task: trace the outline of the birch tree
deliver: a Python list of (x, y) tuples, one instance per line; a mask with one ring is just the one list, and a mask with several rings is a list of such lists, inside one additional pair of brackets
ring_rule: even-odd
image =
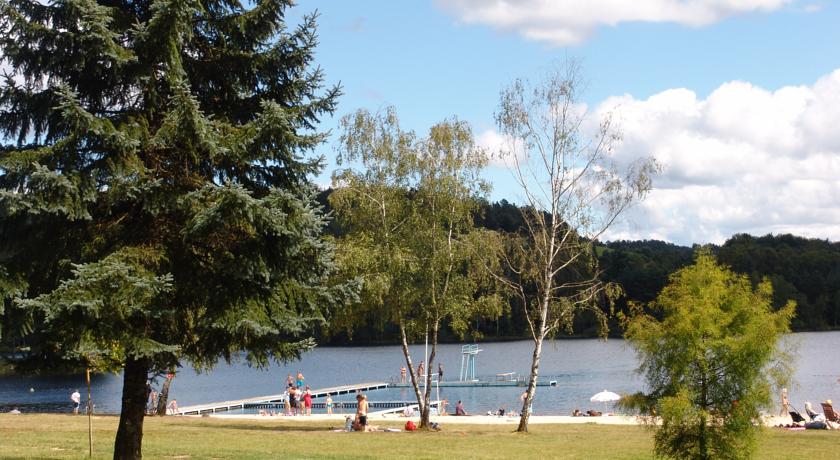
[(586, 310), (593, 312), (599, 320), (602, 335), (606, 329), (606, 315), (601, 307), (617, 295), (618, 287), (601, 281), (594, 251), (595, 243), (633, 203), (643, 198), (651, 187), (651, 175), (657, 171), (655, 160), (644, 159), (619, 167), (613, 157), (613, 150), (620, 137), (611, 117), (603, 118), (593, 134), (587, 130), (588, 115), (578, 98), (582, 85), (579, 66), (570, 62), (548, 73), (539, 81), (518, 79), (501, 92), (499, 107), (495, 117), (498, 128), (508, 141), (503, 154), (511, 169), (524, 201), (523, 214), (527, 229), (520, 244), (509, 245), (504, 255), (506, 268), (495, 276), (519, 299), (523, 306), (534, 347), (526, 390), (517, 431), (526, 432), (536, 389), (544, 340), (562, 330), (570, 331), (575, 315)]
[[(477, 197), (486, 192), (488, 186), (479, 179), (479, 172), (486, 163), (486, 155), (474, 145), (471, 131), (466, 123), (452, 119), (431, 127), (428, 137), (418, 140), (414, 134), (400, 129), (394, 109), (390, 108), (377, 116), (362, 110), (344, 119), (340, 163), (355, 162), (361, 166), (340, 171), (333, 177), (337, 190), (330, 199), (340, 220), (350, 231), (340, 245), (343, 265), (364, 278), (363, 301), (358, 307), (381, 320), (398, 324), (406, 366), (421, 413), (421, 428), (428, 426), (433, 372), (436, 356), (438, 335), (444, 322), (457, 331), (465, 331), (464, 319), (477, 315), (496, 317), (501, 311), (500, 299), (489, 286), (478, 264), (473, 263), (477, 249), (486, 240), (474, 229), (473, 216), (477, 209)], [(417, 375), (409, 349), (410, 340), (426, 334), (431, 346), (425, 375)], [(358, 319), (358, 311), (347, 313)]]

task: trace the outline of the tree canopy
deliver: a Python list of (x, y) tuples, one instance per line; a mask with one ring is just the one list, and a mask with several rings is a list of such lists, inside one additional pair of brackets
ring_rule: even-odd
[[(398, 330), (411, 380), (421, 412), (421, 428), (428, 425), (432, 376), (439, 331), (444, 324), (463, 337), (474, 317), (497, 317), (501, 311), (501, 300), (490, 286), (492, 282), (474, 261), (486, 239), (474, 229), (478, 200), (487, 188), (478, 175), (488, 159), (475, 145), (471, 131), (467, 123), (454, 119), (435, 124), (423, 138), (400, 128), (394, 108), (375, 114), (362, 110), (343, 118), (339, 161), (342, 167), (332, 178), (337, 189), (329, 196), (338, 220), (346, 230), (339, 244), (340, 262), (348, 276), (363, 276), (362, 302), (345, 312), (338, 325), (346, 324), (350, 330), (354, 324), (379, 324), (390, 321)], [(431, 348), (425, 375), (417, 375), (408, 348), (409, 341), (424, 334), (428, 337)], [(424, 381), (425, 392), (421, 394), (420, 379)]]
[(209, 0), (125, 2), (74, 0), (46, 3), (27, 0), (0, 1), (0, 56), (11, 68), (0, 87), (0, 134), (6, 141), (0, 149), (0, 261), (6, 285), (20, 286), (16, 308), (6, 301), (6, 311), (25, 309), (36, 329), (44, 330), (35, 357), (67, 358), (125, 368), (122, 414), (114, 458), (139, 458), (147, 372), (171, 368), (186, 359), (198, 368), (211, 367), (218, 359), (235, 360), (242, 349), (252, 365), (293, 358), (314, 345), (307, 332), (322, 319), (325, 305), (340, 306), (353, 294), (350, 285), (326, 286), (333, 271), (333, 246), (321, 236), (325, 223), (309, 177), (320, 169), (321, 159), (306, 157), (325, 137), (313, 129), (321, 117), (334, 111), (339, 87), (324, 87), (322, 71), (314, 63), (316, 16), (308, 15), (298, 27), (288, 28), (283, 18), (291, 0), (268, 0), (249, 3)]
[(774, 313), (771, 307), (772, 286), (766, 279), (754, 289), (749, 279), (717, 264), (709, 251), (700, 251), (693, 265), (676, 272), (653, 303), (653, 309), (661, 311), (662, 321), (642, 312), (630, 319), (625, 336), (637, 351), (641, 361), (640, 372), (646, 380), (647, 393), (635, 399), (643, 412), (661, 418), (661, 425), (656, 427), (655, 446), (657, 454), (673, 458), (728, 459), (749, 458), (753, 452), (755, 437), (761, 426), (759, 409), (770, 405), (771, 386), (783, 384), (788, 373), (785, 355), (778, 345), (780, 337), (787, 331), (796, 306), (793, 301)]

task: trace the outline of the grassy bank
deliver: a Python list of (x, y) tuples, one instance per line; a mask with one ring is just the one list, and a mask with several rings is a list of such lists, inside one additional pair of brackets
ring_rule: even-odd
[[(167, 417), (146, 419), (144, 441), (144, 458), (237, 458), (252, 459), (301, 458), (324, 459), (353, 458), (430, 458), (488, 458), (651, 459), (652, 439), (650, 432), (635, 426), (580, 425), (533, 425), (529, 435), (512, 434), (510, 425), (446, 425), (441, 433), (332, 433), (328, 423), (306, 423), (272, 420), (241, 420)], [(82, 416), (60, 415), (0, 415), (0, 458), (86, 458), (88, 453), (87, 418)], [(760, 448), (756, 458), (788, 460), (792, 458), (824, 459), (837, 458), (840, 432), (824, 431), (790, 432), (777, 429), (766, 429), (760, 441)], [(118, 417), (100, 416), (93, 419), (95, 458), (110, 458)]]

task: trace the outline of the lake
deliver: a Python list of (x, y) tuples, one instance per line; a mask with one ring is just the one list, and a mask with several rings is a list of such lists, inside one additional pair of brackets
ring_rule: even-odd
[[(319, 347), (304, 355), (300, 361), (274, 366), (267, 370), (258, 370), (241, 363), (219, 365), (209, 373), (199, 374), (187, 367), (179, 371), (171, 386), (170, 399), (177, 399), (180, 406), (282, 393), (288, 373), (302, 372), (312, 389), (374, 381), (397, 381), (403, 360), (400, 346), (378, 346), (374, 347)], [(620, 394), (640, 391), (644, 383), (634, 371), (638, 365), (634, 351), (621, 339), (607, 340), (576, 339), (549, 341), (544, 345), (539, 380), (558, 380), (558, 387), (539, 387), (534, 405), (535, 415), (569, 414), (575, 408), (585, 409), (604, 407), (588, 402), (591, 395), (606, 389)], [(817, 403), (826, 399), (840, 400), (840, 332), (794, 333), (785, 340), (798, 345), (794, 384), (789, 390), (791, 403), (801, 410), (805, 400)], [(0, 413), (16, 407), (25, 412), (70, 412), (69, 396), (77, 387), (86, 399), (84, 375), (59, 377), (0, 377)], [(532, 341), (481, 343), (475, 372), (480, 379), (494, 379), (496, 374), (510, 372), (527, 375), (532, 351)], [(474, 413), (496, 410), (501, 407), (518, 411), (520, 407), (518, 399), (523, 390), (518, 387), (485, 388), (440, 388), (440, 397), (449, 399), (451, 408), (456, 400), (462, 400), (468, 411)], [(92, 391), (97, 413), (119, 413), (122, 379), (117, 375), (107, 374), (92, 376)], [(438, 346), (438, 358), (444, 364), (445, 380), (457, 380), (461, 361), (461, 344), (444, 344)], [(376, 401), (413, 400), (411, 389), (387, 389), (370, 392), (369, 399)], [(410, 347), (415, 365), (423, 357), (423, 344)], [(350, 400), (353, 396), (342, 396), (335, 401)]]

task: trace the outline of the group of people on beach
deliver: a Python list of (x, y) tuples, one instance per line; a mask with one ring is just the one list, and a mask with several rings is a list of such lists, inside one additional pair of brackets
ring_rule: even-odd
[[(298, 371), (295, 377), (288, 373), (286, 384), (286, 389), (283, 395), (284, 407), (284, 414), (288, 416), (307, 415), (311, 415), (312, 411), (312, 394), (310, 386), (305, 384), (305, 379), (301, 371)], [(332, 413), (332, 399), (328, 395), (327, 402), (327, 407), (328, 413)]]
[(821, 429), (826, 429), (833, 430), (840, 429), (840, 417), (833, 407), (833, 402), (829, 399), (822, 402), (823, 413), (821, 414), (815, 411), (811, 403), (807, 400), (804, 404), (807, 420), (791, 404), (788, 397), (787, 388), (782, 388), (780, 398), (780, 416), (791, 415), (792, 423), (784, 426), (788, 428)]

